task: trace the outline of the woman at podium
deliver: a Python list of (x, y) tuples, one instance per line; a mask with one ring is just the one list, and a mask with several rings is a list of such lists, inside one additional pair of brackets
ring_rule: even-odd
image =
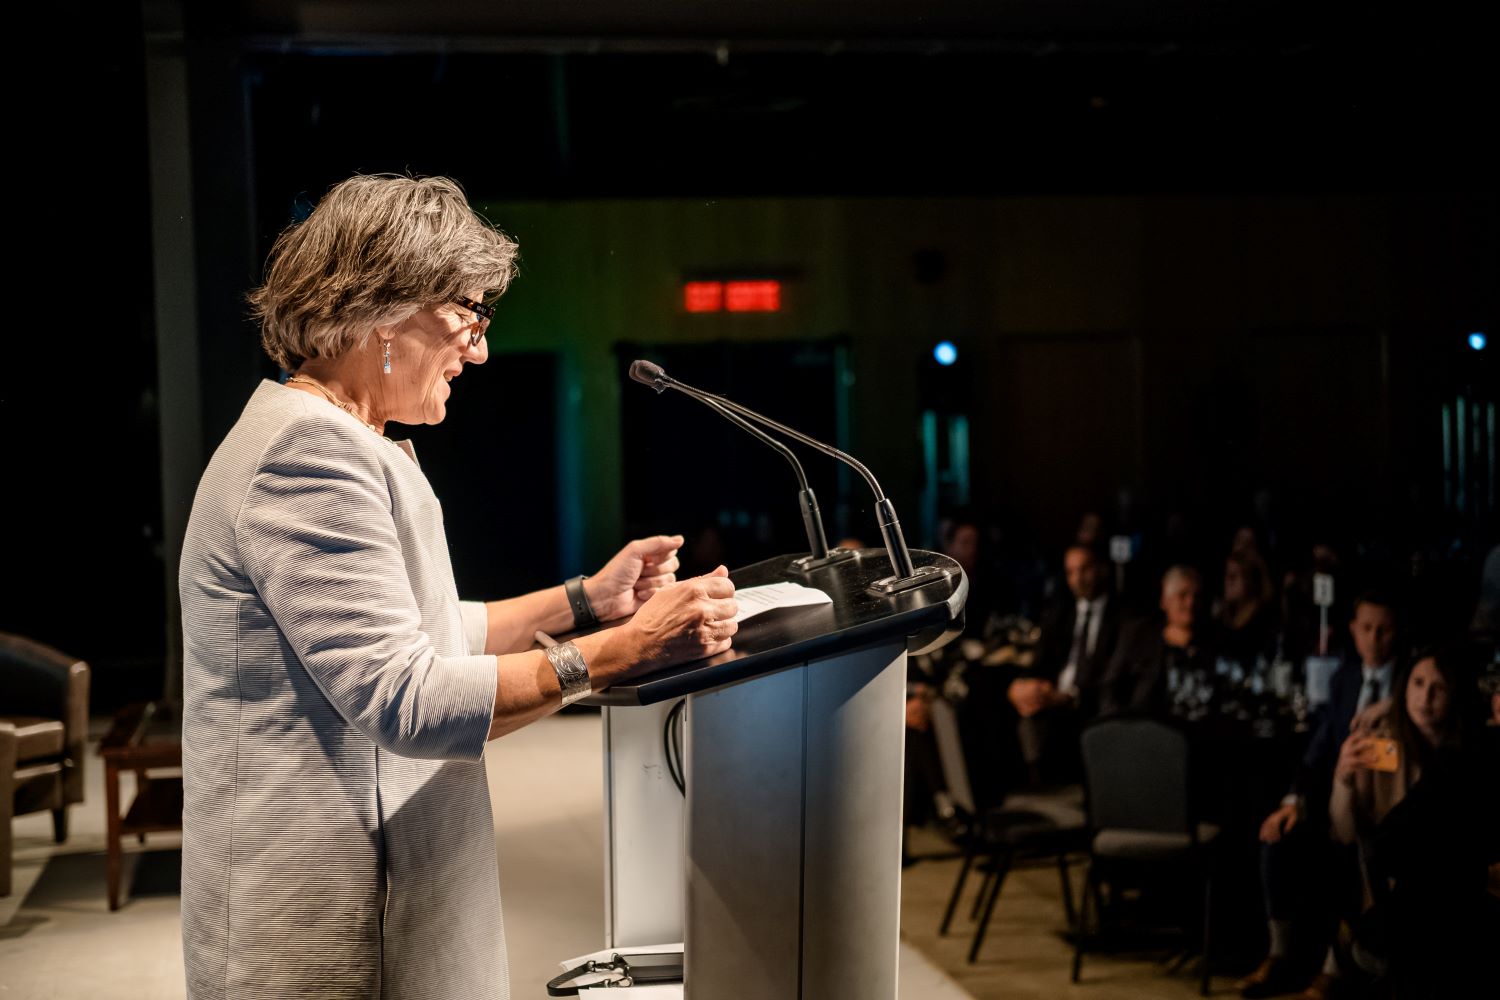
[[(391, 424), (437, 424), (466, 366), (486, 363), (493, 304), (514, 276), (517, 244), (473, 213), (456, 183), (443, 178), (359, 175), (332, 188), (307, 219), (277, 238), (263, 284), (249, 296), (267, 353), (292, 377), (260, 382), (201, 477), (184, 542), (179, 581), (184, 635), (184, 807), (182, 925), (188, 996), (503, 997), (508, 991), (492, 818), (483, 758), (484, 744), (628, 676), (722, 652), (732, 641), (736, 608), (726, 570), (677, 582), (679, 535), (632, 540), (595, 575), (504, 601), (461, 601), (456, 591), (439, 504), (409, 443), (387, 437)], [(631, 622), (541, 650), (531, 648), (535, 632), (560, 633), (631, 615)]]

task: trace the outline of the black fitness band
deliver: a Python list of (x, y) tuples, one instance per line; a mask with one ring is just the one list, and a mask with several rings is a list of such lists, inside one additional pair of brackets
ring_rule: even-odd
[(587, 575), (579, 575), (565, 581), (565, 590), (574, 620), (573, 626), (575, 631), (596, 626), (600, 623), (589, 602), (583, 586), (583, 581), (587, 579)]

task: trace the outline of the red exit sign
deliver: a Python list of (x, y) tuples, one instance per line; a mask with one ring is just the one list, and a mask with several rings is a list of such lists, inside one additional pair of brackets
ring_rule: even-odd
[(782, 282), (774, 279), (757, 279), (753, 280), (731, 280), (689, 281), (683, 284), (683, 299), (685, 311), (692, 313), (723, 312), (778, 312), (781, 308)]

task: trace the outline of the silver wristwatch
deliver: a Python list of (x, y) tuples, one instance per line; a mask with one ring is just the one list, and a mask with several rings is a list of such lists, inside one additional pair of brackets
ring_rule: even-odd
[(574, 643), (570, 641), (546, 647), (545, 653), (557, 676), (562, 694), (562, 704), (566, 706), (587, 697), (592, 694), (591, 681), (587, 665), (582, 653)]

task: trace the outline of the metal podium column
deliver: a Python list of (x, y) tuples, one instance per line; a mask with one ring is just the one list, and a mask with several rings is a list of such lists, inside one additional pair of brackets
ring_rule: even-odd
[(841, 996), (891, 1000), (896, 997), (904, 745), (905, 643), (856, 650), (691, 696), (687, 714), (685, 978), (687, 1000), (784, 1000)]

